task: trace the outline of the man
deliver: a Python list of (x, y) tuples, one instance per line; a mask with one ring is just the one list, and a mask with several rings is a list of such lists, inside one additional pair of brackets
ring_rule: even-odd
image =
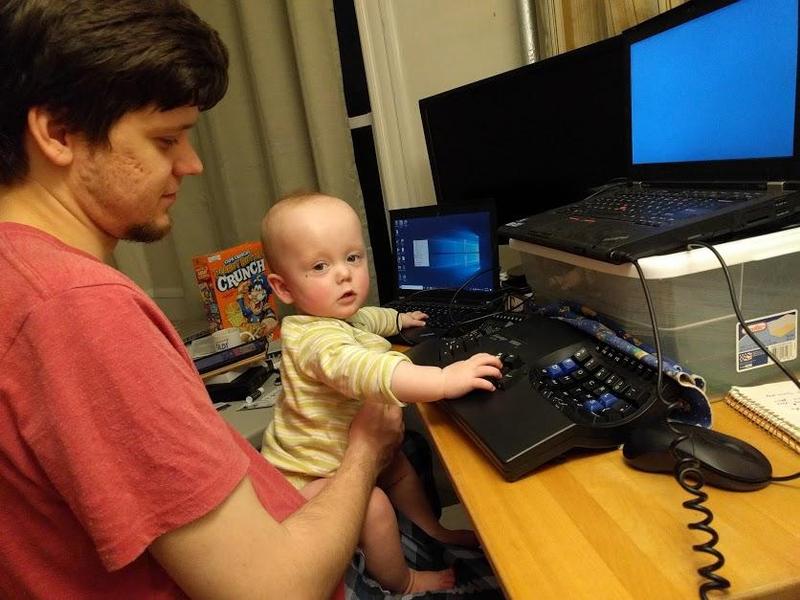
[(306, 504), (295, 490), (216, 414), (177, 333), (154, 303), (131, 281), (103, 263), (120, 239), (148, 242), (162, 238), (171, 228), (169, 212), (184, 176), (200, 173), (203, 167), (187, 137), (200, 112), (218, 103), (227, 86), (227, 53), (217, 34), (178, 0), (3, 0), (0, 10), (0, 374), (0, 597), (231, 597), (324, 598), (341, 593), (340, 579), (355, 548), (367, 501), (377, 475), (399, 443), (402, 431), (399, 409), (369, 404), (353, 421), (344, 462), (323, 493)]

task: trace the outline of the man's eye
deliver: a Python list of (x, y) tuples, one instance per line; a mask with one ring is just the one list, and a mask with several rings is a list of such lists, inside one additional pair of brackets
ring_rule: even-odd
[(163, 147), (168, 148), (178, 143), (178, 139), (177, 138), (167, 137), (162, 137), (157, 139), (159, 142)]

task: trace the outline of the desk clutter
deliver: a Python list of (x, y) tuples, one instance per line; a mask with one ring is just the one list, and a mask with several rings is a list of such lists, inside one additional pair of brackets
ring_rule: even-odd
[(206, 382), (206, 388), (213, 402), (221, 402), (242, 401), (249, 397), (251, 401), (263, 394), (263, 387), (269, 377), (275, 370), (266, 363), (259, 365), (235, 371), (233, 373), (240, 373), (228, 382), (210, 383), (213, 379)]
[(725, 402), (744, 416), (790, 447), (796, 452), (800, 453), (800, 392), (792, 382), (779, 382), (751, 387), (742, 387), (734, 386), (725, 397)]
[(221, 350), (209, 352), (202, 344), (207, 339), (213, 344), (213, 334), (206, 333), (202, 336), (192, 336), (184, 341), (197, 369), (204, 381), (211, 400), (219, 409), (226, 408), (230, 403), (239, 401), (244, 403), (236, 410), (248, 410), (273, 406), (282, 385), (279, 371), (281, 356), (281, 340), (269, 341), (264, 337), (232, 345)]

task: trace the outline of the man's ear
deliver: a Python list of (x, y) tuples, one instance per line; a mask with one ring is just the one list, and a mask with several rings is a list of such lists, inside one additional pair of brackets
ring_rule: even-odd
[(36, 106), (29, 109), (27, 117), (28, 132), (39, 151), (54, 164), (61, 167), (69, 165), (73, 159), (73, 151), (67, 129), (62, 123), (56, 120), (48, 110), (40, 106)]
[(280, 275), (274, 274), (267, 275), (267, 279), (273, 291), (284, 304), (291, 304), (294, 303), (293, 296), (284, 279)]

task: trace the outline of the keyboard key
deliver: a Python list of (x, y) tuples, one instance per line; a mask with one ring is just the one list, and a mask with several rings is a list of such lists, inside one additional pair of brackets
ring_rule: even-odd
[(558, 380), (559, 384), (564, 387), (568, 387), (572, 385), (574, 382), (574, 378), (570, 375), (564, 375), (558, 378)]
[(619, 401), (618, 397), (611, 393), (603, 393), (598, 399), (606, 408), (611, 407), (615, 403)]
[(585, 369), (581, 368), (574, 371), (572, 375), (576, 381), (581, 381), (590, 377), (590, 373)]
[(582, 385), (586, 388), (591, 390), (592, 389), (600, 385), (600, 382), (592, 378), (586, 380), (582, 382)]
[(591, 357), (583, 363), (583, 368), (591, 372), (593, 372), (598, 369), (602, 368), (601, 364), (598, 360), (593, 357)]
[(559, 363), (561, 367), (564, 372), (569, 373), (573, 371), (578, 368), (577, 364), (573, 359), (569, 358), (564, 360)]
[(642, 395), (642, 389), (632, 386), (630, 386), (624, 391), (623, 396), (632, 401), (637, 402)]
[(578, 362), (581, 363), (591, 358), (591, 356), (588, 350), (584, 348), (580, 348), (573, 356), (573, 359)]
[(601, 411), (605, 409), (605, 407), (600, 401), (593, 399), (585, 402), (581, 405), (585, 408), (584, 409), (593, 414), (600, 414)]

